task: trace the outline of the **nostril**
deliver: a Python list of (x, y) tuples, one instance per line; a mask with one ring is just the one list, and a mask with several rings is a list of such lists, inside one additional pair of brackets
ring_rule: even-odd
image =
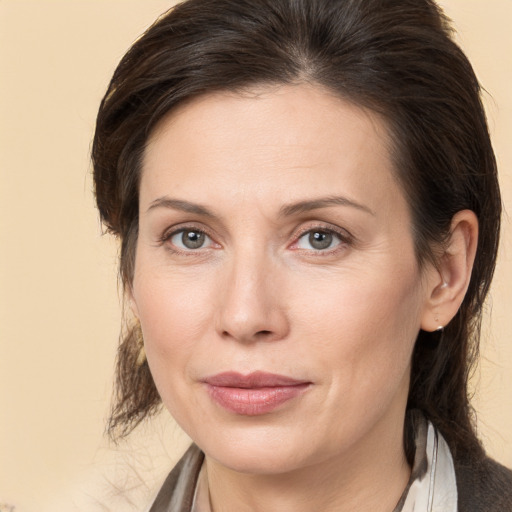
[(267, 337), (272, 334), (272, 332), (268, 330), (261, 330), (256, 333), (257, 336), (263, 337)]
[[(268, 330), (261, 330), (256, 332), (251, 336), (249, 337), (253, 339), (254, 340), (264, 338), (268, 338), (272, 336), (272, 331)], [(230, 332), (226, 330), (222, 332), (222, 337), (234, 337), (230, 333)]]

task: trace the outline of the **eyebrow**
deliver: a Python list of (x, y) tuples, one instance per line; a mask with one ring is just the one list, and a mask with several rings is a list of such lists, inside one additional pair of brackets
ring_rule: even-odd
[(288, 205), (283, 206), (280, 210), (280, 216), (289, 216), (303, 213), (332, 206), (345, 206), (352, 207), (375, 216), (375, 212), (368, 207), (343, 196), (330, 196), (328, 197), (311, 200), (302, 201)]
[(152, 201), (147, 211), (148, 212), (154, 209), (159, 208), (164, 208), (173, 209), (186, 212), (188, 213), (192, 213), (208, 217), (216, 217), (213, 213), (205, 207), (199, 204), (187, 201), (170, 198), (166, 196), (163, 196)]
[[(352, 207), (375, 216), (375, 213), (368, 207), (342, 196), (331, 196), (312, 200), (307, 200), (294, 203), (281, 207), (279, 214), (285, 217), (303, 213), (332, 206), (345, 206)], [(164, 196), (153, 200), (146, 212), (159, 208), (167, 208), (196, 214), (212, 218), (217, 217), (209, 209), (202, 205), (184, 200), (175, 199)]]

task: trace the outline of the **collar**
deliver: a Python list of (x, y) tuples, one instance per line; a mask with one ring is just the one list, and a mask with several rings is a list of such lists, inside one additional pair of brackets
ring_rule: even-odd
[(410, 480), (397, 506), (393, 512), (457, 512), (457, 491), (455, 471), (453, 460), (449, 447), (443, 437), (431, 422), (422, 417), (416, 422), (415, 437), (416, 451)]

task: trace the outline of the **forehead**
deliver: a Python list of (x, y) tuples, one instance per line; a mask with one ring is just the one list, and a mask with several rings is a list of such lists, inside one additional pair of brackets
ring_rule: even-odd
[[(172, 189), (173, 193), (180, 192), (206, 200), (224, 186), (232, 192), (248, 195), (268, 194), (270, 186), (293, 199), (293, 194), (326, 194), (334, 186), (339, 186), (348, 195), (366, 195), (371, 203), (371, 191), (396, 186), (389, 148), (389, 139), (386, 124), (378, 115), (346, 101), (318, 86), (298, 85), (255, 89), (241, 93), (219, 92), (198, 97), (180, 106), (161, 121), (149, 139), (144, 156), (141, 189), (141, 201), (150, 201)], [(232, 188), (235, 182), (237, 191)]]

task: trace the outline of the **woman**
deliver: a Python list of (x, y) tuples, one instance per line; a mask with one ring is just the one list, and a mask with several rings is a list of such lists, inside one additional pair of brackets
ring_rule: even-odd
[(500, 200), (495, 164), (476, 78), (468, 61), (450, 37), (449, 23), (430, 0), (187, 0), (158, 20), (133, 46), (118, 66), (99, 111), (93, 151), (97, 203), (104, 223), (122, 239), (121, 272), (134, 319), (121, 344), (118, 362), (118, 400), (109, 425), (113, 435), (123, 435), (163, 403), (195, 443), (166, 480), (150, 511), (343, 511), (512, 510), (512, 472), (487, 458), (475, 434), (467, 389), (468, 374), (477, 354), (481, 310), (493, 273), (499, 234)]

